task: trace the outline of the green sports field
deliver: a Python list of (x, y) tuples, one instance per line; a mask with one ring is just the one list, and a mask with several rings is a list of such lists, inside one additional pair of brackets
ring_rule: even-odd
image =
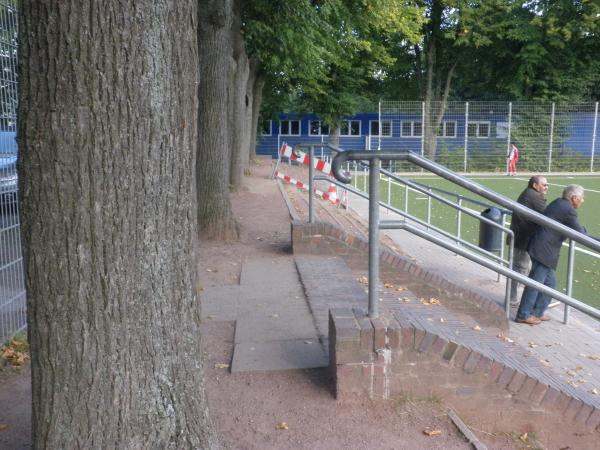
[[(562, 195), (562, 190), (569, 184), (580, 184), (586, 189), (585, 202), (578, 211), (580, 221), (592, 236), (600, 236), (600, 224), (598, 220), (600, 216), (600, 176), (548, 176), (549, 188), (547, 196), (549, 202)], [(572, 295), (576, 298), (600, 309), (600, 296), (598, 292), (600, 284), (600, 259), (576, 250), (575, 257), (573, 291)], [(472, 175), (470, 179), (499, 193), (515, 200), (527, 184), (529, 177), (485, 176)], [(457, 233), (457, 211), (436, 200), (431, 200), (430, 219), (432, 224), (449, 232)], [(422, 184), (454, 193), (489, 204), (489, 201), (438, 177), (428, 175), (420, 176), (411, 174), (406, 178)], [(405, 188), (395, 182), (389, 184), (386, 177), (381, 178), (381, 199), (386, 202), (389, 197), (393, 206), (404, 210), (406, 199)], [(426, 195), (409, 190), (407, 207), (410, 214), (426, 222), (428, 213), (428, 201)], [(479, 236), (479, 221), (464, 214), (461, 220), (461, 236), (468, 241), (477, 244)], [(563, 247), (557, 273), (559, 288), (564, 289), (566, 285), (567, 248)], [(360, 190), (368, 183), (364, 176), (358, 175), (353, 182)], [(462, 205), (478, 212), (483, 211), (484, 207), (465, 201)], [(453, 196), (444, 196), (454, 201)]]

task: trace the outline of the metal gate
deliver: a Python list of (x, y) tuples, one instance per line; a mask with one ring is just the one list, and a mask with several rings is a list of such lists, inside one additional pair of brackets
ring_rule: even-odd
[(17, 94), (17, 1), (2, 1), (0, 5), (0, 345), (17, 332), (26, 328), (26, 297), (24, 285), (24, 275), (21, 248), (20, 227), (17, 196), (18, 180), (16, 168), (17, 151), (16, 132)]

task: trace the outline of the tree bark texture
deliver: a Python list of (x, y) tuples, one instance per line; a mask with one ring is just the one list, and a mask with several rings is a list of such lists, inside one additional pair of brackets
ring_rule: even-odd
[(196, 164), (196, 171), (198, 206), (198, 221), (200, 232), (205, 239), (238, 239), (239, 234), (238, 225), (232, 214), (229, 192), (230, 180), (231, 146), (231, 117), (229, 113), (232, 97), (234, 75), (233, 46), (233, 0), (210, 0), (200, 3), (199, 10), (198, 44), (200, 63), (198, 128), (198, 156)]
[(157, 449), (214, 448), (218, 445), (208, 414), (200, 347), (200, 317), (196, 292), (196, 210), (194, 172), (197, 131), (197, 8), (194, 0), (126, 0), (118, 2), (95, 2), (87, 0), (44, 1), (22, 1), (19, 23), (20, 65), (19, 133), (22, 219), (28, 300), (28, 326), (32, 355), (33, 420), (33, 447), (37, 449)]
[(258, 129), (259, 125), (260, 111), (262, 105), (263, 91), (265, 80), (258, 73), (258, 63), (255, 61), (251, 61), (250, 70), (251, 75), (250, 79), (253, 83), (252, 90), (252, 107), (251, 132), (249, 152), (249, 159), (254, 159), (256, 156), (256, 150)]
[(242, 185), (245, 169), (247, 165), (250, 124), (249, 125), (251, 107), (248, 86), (250, 71), (249, 62), (241, 29), (241, 0), (235, 0), (234, 4), (233, 35), (233, 49), (234, 71), (232, 98), (233, 107), (231, 112), (232, 116), (232, 122), (231, 135), (232, 139), (231, 152), (230, 184), (233, 191), (239, 190)]

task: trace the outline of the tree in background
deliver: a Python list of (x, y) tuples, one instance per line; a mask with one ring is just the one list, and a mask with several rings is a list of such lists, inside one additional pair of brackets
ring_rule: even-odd
[(214, 448), (218, 445), (208, 417), (200, 342), (200, 317), (195, 285), (196, 243), (194, 167), (197, 132), (197, 80), (196, 1), (140, 0), (102, 3), (78, 0), (58, 2), (23, 1), (19, 17), (20, 67), (19, 121), (21, 217), (28, 303), (28, 330), (32, 356), (33, 449), (106, 448)]
[(234, 47), (236, 43), (234, 0), (211, 0), (206, 2), (199, 8), (198, 31), (198, 49), (200, 58), (198, 93), (199, 100), (198, 123), (198, 155), (196, 165), (196, 176), (198, 207), (198, 224), (201, 237), (208, 239), (238, 239), (239, 226), (232, 213), (230, 199), (230, 181), (232, 149), (233, 142), (240, 143), (232, 136), (241, 125), (234, 121), (236, 103), (234, 85), (237, 63), (234, 57)]

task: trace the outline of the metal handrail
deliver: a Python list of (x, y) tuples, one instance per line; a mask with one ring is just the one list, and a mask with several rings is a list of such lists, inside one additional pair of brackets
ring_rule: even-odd
[[(327, 145), (339, 153), (332, 160), (332, 171), (336, 179), (346, 184), (351, 183), (351, 178), (342, 171), (342, 165), (349, 160), (368, 160), (370, 172), (369, 185), (369, 316), (374, 317), (378, 316), (377, 288), (379, 277), (379, 185), (380, 169), (379, 164), (381, 160), (402, 160), (411, 162), (466, 189), (507, 208), (538, 224), (556, 230), (570, 239), (585, 245), (594, 250), (600, 251), (600, 245), (596, 240), (576, 231), (526, 207), (457, 174), (440, 165), (409, 151), (345, 151), (338, 147)], [(492, 262), (480, 256), (469, 253), (460, 248), (415, 228), (402, 221), (396, 225), (434, 242), (482, 265), (544, 293), (600, 320), (600, 310), (535, 281), (512, 270)], [(568, 263), (571, 268), (572, 250), (570, 250)], [(568, 309), (565, 307), (565, 323), (568, 317)], [(568, 288), (572, 274), (572, 268), (569, 272)], [(311, 147), (311, 169), (314, 147)], [(386, 226), (391, 226), (389, 222)]]
[[(448, 238), (459, 242), (463, 245), (484, 254), (493, 259), (509, 266), (512, 261), (512, 254), (514, 242), (514, 235), (513, 231), (492, 220), (477, 214), (467, 208), (457, 205), (444, 198), (448, 205), (487, 224), (504, 232), (509, 236), (509, 246), (510, 250), (509, 255), (511, 255), (507, 261), (500, 256), (481, 248), (442, 229), (424, 221), (383, 201), (379, 201), (380, 206), (418, 224), (423, 227), (430, 229)], [(337, 180), (327, 176), (315, 176), (313, 180), (325, 180), (343, 188), (352, 193), (369, 201), (369, 195), (351, 186), (348, 186)]]

